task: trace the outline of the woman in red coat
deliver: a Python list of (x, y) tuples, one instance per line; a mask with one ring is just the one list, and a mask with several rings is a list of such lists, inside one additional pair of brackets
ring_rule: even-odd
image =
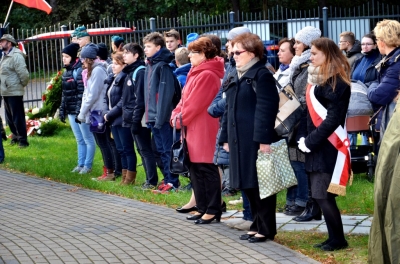
[[(221, 84), (221, 79), (224, 74), (224, 67), (223, 60), (217, 56), (217, 48), (214, 46), (209, 38), (203, 37), (189, 44), (188, 48), (190, 52), (189, 55), (192, 67), (187, 76), (187, 81), (182, 95), (182, 99), (172, 113), (171, 118), (172, 125), (174, 118), (181, 116), (183, 125), (187, 127), (187, 133), (186, 137), (191, 164), (190, 169), (191, 180), (197, 204), (198, 213), (191, 217), (186, 218), (189, 220), (196, 220), (194, 224), (206, 224), (211, 223), (214, 219), (220, 222), (221, 212), (221, 187), (220, 178), (217, 166), (213, 164), (213, 157), (215, 149), (214, 141), (219, 127), (218, 119), (212, 118), (207, 112), (208, 107), (218, 92)], [(180, 128), (178, 122), (176, 127)]]

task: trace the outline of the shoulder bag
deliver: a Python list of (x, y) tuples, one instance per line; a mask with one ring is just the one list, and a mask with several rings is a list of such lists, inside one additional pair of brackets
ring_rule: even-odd
[(89, 120), (90, 122), (90, 131), (94, 133), (104, 133), (106, 129), (106, 123), (105, 125), (104, 115), (103, 115), (101, 110), (94, 110), (90, 112)]

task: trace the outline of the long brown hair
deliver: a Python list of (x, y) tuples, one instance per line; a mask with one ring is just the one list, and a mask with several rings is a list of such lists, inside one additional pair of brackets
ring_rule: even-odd
[(93, 68), (94, 60), (95, 59), (85, 58), (85, 62), (87, 63), (87, 78), (90, 78)]
[(323, 52), (326, 58), (325, 62), (320, 66), (319, 75), (321, 78), (322, 84), (327, 84), (328, 80), (332, 77), (332, 82), (328, 83), (334, 91), (337, 81), (338, 76), (342, 80), (349, 85), (351, 84), (350, 73), (350, 66), (347, 59), (337, 46), (335, 42), (328, 38), (322, 37), (311, 42), (311, 45), (320, 51)]

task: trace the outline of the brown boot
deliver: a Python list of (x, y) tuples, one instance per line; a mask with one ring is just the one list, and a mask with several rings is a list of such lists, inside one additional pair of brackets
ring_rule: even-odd
[(107, 169), (107, 176), (99, 179), (99, 181), (114, 181), (115, 179), (114, 170), (112, 169)]
[(137, 172), (135, 171), (131, 171), (127, 170), (127, 172), (125, 180), (123, 184), (124, 185), (130, 185), (135, 183), (136, 177)]
[(121, 185), (123, 185), (126, 178), (127, 170), (128, 169), (122, 169), (122, 178), (120, 184)]

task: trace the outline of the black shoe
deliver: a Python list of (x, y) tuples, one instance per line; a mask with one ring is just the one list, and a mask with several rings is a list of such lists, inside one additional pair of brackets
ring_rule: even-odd
[(220, 222), (221, 216), (221, 214), (217, 214), (215, 215), (211, 218), (209, 219), (205, 219), (201, 218), (195, 221), (194, 220), (194, 224), (209, 224), (215, 220), (217, 221), (215, 222)]
[(224, 200), (221, 206), (221, 210), (222, 212), (226, 212), (227, 211), (227, 207), (225, 202)]
[(303, 222), (310, 221), (314, 219), (317, 220), (321, 220), (322, 218), (322, 214), (321, 210), (319, 206), (315, 200), (312, 200), (312, 202), (308, 202), (306, 207), (302, 214), (293, 218), (293, 220), (297, 221), (298, 222)]
[(332, 241), (326, 244), (321, 247), (321, 250), (326, 251), (332, 251), (344, 249), (348, 247), (348, 244), (346, 240), (343, 242), (337, 242), (336, 240), (332, 240)]
[(329, 242), (332, 240), (328, 238), (328, 239), (320, 243), (313, 245), (314, 248), (320, 248), (325, 245), (329, 243)]
[(7, 140), (7, 136), (4, 130), (1, 131), (1, 136), (4, 142), (5, 141)]
[(18, 142), (18, 139), (11, 139), (10, 144), (12, 146), (18, 144), (19, 140)]
[(18, 143), (19, 148), (25, 148), (29, 146), (29, 143), (26, 141), (21, 141), (23, 140), (19, 141), (19, 145)]
[(251, 243), (255, 243), (264, 242), (269, 238), (265, 236), (263, 237), (259, 237), (253, 236), (251, 237), (247, 240)]
[(255, 235), (256, 233), (252, 234), (244, 234), (239, 236), (239, 239), (242, 240), (247, 240)]
[(197, 214), (190, 216), (186, 217), (187, 220), (196, 220), (201, 219), (201, 217), (205, 214)]
[(295, 205), (290, 207), (286, 210), (285, 210), (284, 214), (291, 216), (297, 216), (301, 214), (302, 214), (305, 209), (305, 207), (297, 206), (299, 205)]
[(181, 208), (183, 207), (176, 208), (176, 211), (180, 213), (188, 213), (193, 211), (197, 211), (199, 209), (195, 206), (194, 206), (190, 208)]

